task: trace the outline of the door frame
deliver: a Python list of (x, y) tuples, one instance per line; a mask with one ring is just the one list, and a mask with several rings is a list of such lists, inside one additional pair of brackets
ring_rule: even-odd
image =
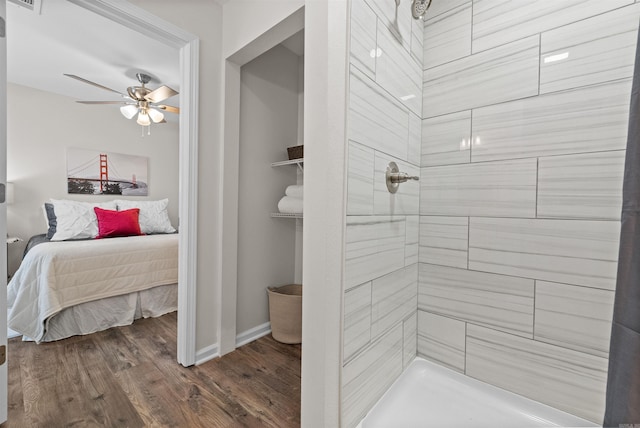
[(178, 292), (177, 349), (177, 362), (186, 367), (196, 364), (196, 306), (197, 260), (198, 157), (198, 127), (199, 63), (199, 38), (192, 34), (124, 0), (66, 0), (74, 4), (168, 45), (179, 49), (180, 69), (179, 162), (179, 263)]

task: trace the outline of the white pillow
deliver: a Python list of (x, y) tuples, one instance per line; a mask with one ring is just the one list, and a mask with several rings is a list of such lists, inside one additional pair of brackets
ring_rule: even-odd
[(66, 200), (56, 200), (52, 199), (49, 201), (53, 204), (57, 222), (56, 231), (51, 240), (54, 241), (62, 241), (66, 240), (95, 238), (98, 234), (98, 227), (97, 218), (93, 208), (96, 207), (112, 210), (116, 210), (116, 205), (115, 201), (111, 201), (102, 203), (90, 203)]
[(171, 224), (167, 211), (168, 199), (162, 199), (164, 200), (152, 201), (118, 200), (115, 201), (119, 210), (123, 210), (139, 208), (139, 221), (141, 232), (145, 234), (174, 233), (176, 230)]

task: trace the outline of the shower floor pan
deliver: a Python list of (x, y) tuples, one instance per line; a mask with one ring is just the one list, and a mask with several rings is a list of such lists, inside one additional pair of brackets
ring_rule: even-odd
[(594, 423), (458, 373), (421, 358), (416, 358), (378, 402), (357, 427), (364, 428), (387, 428), (391, 427), (416, 428), (436, 427), (441, 428), (500, 428), (569, 427), (597, 427)]

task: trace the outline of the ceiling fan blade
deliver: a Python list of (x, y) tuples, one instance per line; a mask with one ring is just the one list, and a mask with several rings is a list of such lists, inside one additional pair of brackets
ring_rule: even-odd
[(179, 93), (168, 86), (164, 85), (156, 89), (151, 92), (144, 97), (147, 101), (154, 103), (160, 102), (166, 99), (178, 94)]
[(91, 85), (108, 91), (116, 93), (122, 96), (126, 96), (126, 95), (120, 92), (102, 85), (96, 83), (72, 74), (63, 74), (66, 76), (80, 81)]
[(177, 113), (178, 114), (180, 113), (180, 109), (177, 107), (166, 105), (156, 105), (155, 107), (162, 110), (173, 113)]
[(122, 101), (76, 101), (77, 103), (86, 104), (90, 104), (88, 105), (95, 104), (126, 104), (126, 102)]

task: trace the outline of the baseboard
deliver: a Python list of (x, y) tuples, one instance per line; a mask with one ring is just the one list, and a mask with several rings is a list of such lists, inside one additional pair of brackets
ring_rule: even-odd
[(211, 360), (219, 356), (219, 352), (218, 343), (211, 345), (196, 351), (195, 361), (195, 365), (199, 365)]
[(270, 322), (265, 323), (260, 325), (241, 333), (236, 336), (236, 347), (242, 346), (258, 339), (271, 333), (271, 329)]

